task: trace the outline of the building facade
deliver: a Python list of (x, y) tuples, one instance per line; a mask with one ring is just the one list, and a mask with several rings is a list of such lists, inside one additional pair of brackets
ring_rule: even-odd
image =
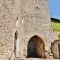
[[(26, 58), (28, 54), (29, 55), (29, 54), (32, 54), (30, 52), (32, 52), (32, 50), (34, 50), (34, 48), (36, 48), (37, 51), (34, 51), (37, 52), (37, 53), (41, 57), (45, 56), (45, 53), (43, 53), (46, 50), (50, 52), (50, 46), (51, 46), (51, 42), (53, 42), (57, 38), (56, 35), (52, 32), (52, 28), (51, 28), (51, 20), (50, 20), (49, 9), (48, 9), (48, 0), (0, 0), (0, 58), (2, 60), (14, 59), (15, 57)], [(41, 48), (39, 48), (43, 50), (42, 53), (39, 50), (37, 47), (39, 47), (39, 45), (42, 45), (40, 46)], [(33, 47), (31, 47), (31, 44), (33, 44), (32, 46), (33, 46)], [(28, 43), (31, 40), (31, 43)], [(40, 43), (38, 43), (40, 39)], [(33, 42), (33, 39), (35, 42)], [(35, 43), (36, 41), (37, 43)], [(34, 43), (36, 44), (34, 45)], [(43, 47), (45, 48), (43, 49)], [(30, 49), (30, 51), (28, 51)], [(40, 44), (38, 45), (38, 44)], [(36, 47), (36, 46), (38, 46)], [(35, 39), (36, 38), (36, 39)], [(31, 39), (32, 39), (32, 40)], [(41, 44), (42, 43), (42, 44)], [(35, 46), (35, 47), (34, 46)], [(42, 46), (42, 47), (41, 46)], [(34, 47), (34, 48), (33, 48)], [(28, 51), (28, 52), (27, 51)], [(37, 51), (38, 51), (38, 52)], [(43, 53), (43, 54), (42, 54)], [(41, 56), (40, 55), (41, 55)], [(30, 57), (30, 56), (29, 57)]]

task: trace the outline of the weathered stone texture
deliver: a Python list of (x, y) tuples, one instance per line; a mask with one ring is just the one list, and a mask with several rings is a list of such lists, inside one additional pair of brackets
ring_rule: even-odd
[(15, 14), (14, 10), (15, 6), (14, 3), (15, 5), (15, 0), (14, 1), (12, 0), (0, 0), (0, 60), (6, 60), (4, 59), (8, 60), (12, 52), (13, 48), (13, 46), (14, 42), (12, 38), (13, 38), (13, 31), (15, 27), (15, 22), (16, 24), (15, 20), (16, 22), (16, 17), (14, 16)]
[[(32, 36), (36, 35), (42, 38), (46, 45), (45, 44), (47, 50), (48, 49), (50, 51), (51, 42), (53, 42), (56, 37), (56, 33), (54, 36), (54, 32), (53, 34), (51, 27), (51, 22), (49, 12), (48, 5), (48, 1), (46, 0), (20, 0), (20, 23), (19, 28), (20, 26), (19, 31), (20, 35), (19, 33), (20, 42), (20, 46), (22, 46), (24, 46), (22, 48), (20, 47), (20, 51), (22, 56), (25, 55), (28, 55), (26, 54), (27, 52), (27, 45), (29, 40)], [(24, 51), (21, 50), (25, 50), (25, 54)], [(25, 56), (25, 57), (26, 57), (27, 56)]]
[[(25, 22), (21, 25), (25, 26), (23, 28), (24, 32), (22, 38), (23, 36), (24, 40), (27, 40), (29, 38), (29, 40), (32, 36), (36, 35), (40, 35), (46, 38), (46, 42), (51, 42), (51, 38), (52, 40), (51, 36), (52, 30), (51, 31), (50, 21), (51, 23), (50, 18), (48, 10), (48, 7), (47, 0), (21, 0), (20, 7), (21, 5), (20, 9), (21, 7), (20, 11), (21, 10), (20, 12), (21, 16), (21, 20), (22, 20)], [(24, 36), (25, 36), (25, 37), (24, 38)], [(31, 37), (29, 37), (29, 36), (30, 36)]]
[(59, 54), (60, 50), (59, 51), (60, 47), (59, 44), (60, 46), (60, 39), (57, 39), (59, 40), (54, 40), (56, 41), (52, 42), (51, 46), (52, 44), (51, 49), (52, 54), (53, 52), (53, 57), (57, 59), (59, 59), (60, 57), (60, 52)]
[(17, 53), (20, 53), (20, 57), (24, 58), (22, 57), (25, 57), (26, 59), (27, 53), (27, 45), (29, 40), (32, 36), (36, 35), (42, 38), (44, 42), (47, 42), (45, 43), (49, 45), (46, 45), (46, 47), (50, 47), (50, 44), (52, 40), (53, 42), (53, 38), (52, 34), (53, 36), (52, 30), (50, 24), (51, 26), (50, 22), (51, 22), (48, 9), (48, 4), (47, 0), (0, 0), (0, 60), (6, 60), (4, 59), (8, 60), (10, 57), (14, 49), (14, 38), (15, 40), (14, 36), (16, 29), (18, 33), (18, 38), (17, 40), (21, 41), (19, 42), (20, 46), (19, 45), (20, 51)]

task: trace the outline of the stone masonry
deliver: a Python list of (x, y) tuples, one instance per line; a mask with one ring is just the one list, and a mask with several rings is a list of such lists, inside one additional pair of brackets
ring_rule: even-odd
[[(50, 47), (51, 43), (52, 42), (57, 39), (56, 35), (54, 35), (54, 32), (53, 34), (51, 27), (51, 23), (49, 22), (51, 22), (49, 13), (48, 4), (48, 0), (0, 0), (0, 60), (7, 60), (11, 59), (12, 60), (16, 57), (26, 58), (27, 54), (27, 46), (28, 42), (32, 36), (33, 37), (35, 35), (36, 35), (42, 38), (45, 44), (45, 49), (49, 51), (50, 51)], [(15, 36), (15, 34), (16, 30), (17, 32)]]
[[(20, 37), (21, 38), (20, 41), (22, 41), (20, 47), (22, 45), (23, 47), (22, 48), (24, 51), (24, 48), (27, 53), (27, 47), (26, 49), (27, 45), (27, 44), (29, 40), (32, 36), (37, 35), (42, 38), (46, 45), (45, 46), (47, 50), (51, 50), (49, 48), (52, 41), (53, 43), (53, 40), (57, 37), (53, 35), (55, 34), (52, 32), (51, 26), (51, 22), (49, 12), (48, 5), (48, 1), (46, 0), (21, 0), (20, 7), (20, 20), (21, 22), (19, 26), (21, 26), (19, 31), (21, 32)], [(24, 52), (20, 54), (26, 55), (24, 53)], [(22, 29), (22, 30), (21, 31), (21, 29)], [(23, 32), (22, 33), (22, 31), (23, 31)], [(22, 43), (22, 42), (23, 42), (24, 43)]]
[[(0, 60), (9, 60), (10, 57), (14, 49), (14, 35), (17, 28), (16, 29), (16, 24), (17, 18), (19, 15), (19, 11), (18, 7), (19, 3), (17, 0), (0, 0)], [(18, 10), (18, 11), (17, 12), (17, 10)]]

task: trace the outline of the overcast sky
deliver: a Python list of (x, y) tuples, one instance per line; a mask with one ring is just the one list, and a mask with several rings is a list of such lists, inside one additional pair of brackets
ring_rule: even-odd
[(60, 0), (48, 0), (49, 4), (50, 16), (56, 18), (60, 19)]

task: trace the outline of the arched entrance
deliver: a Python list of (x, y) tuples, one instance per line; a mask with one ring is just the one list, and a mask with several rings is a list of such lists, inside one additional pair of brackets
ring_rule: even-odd
[(39, 36), (35, 35), (32, 37), (31, 37), (28, 43), (27, 48), (27, 55), (28, 53), (27, 58), (45, 58), (45, 45), (43, 41)]

